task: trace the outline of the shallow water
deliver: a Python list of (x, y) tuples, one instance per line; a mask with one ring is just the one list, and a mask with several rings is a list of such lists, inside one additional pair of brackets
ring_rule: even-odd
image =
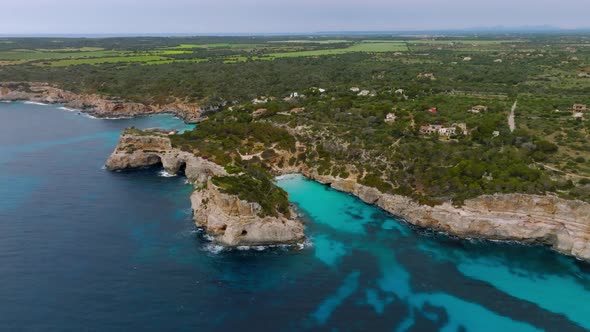
[(0, 104), (0, 317), (1, 330), (189, 330), (214, 331), (250, 330), (267, 331), (335, 330), (400, 331), (531, 331), (535, 330), (572, 331), (590, 329), (590, 266), (542, 248), (477, 241), (462, 241), (416, 229), (358, 199), (297, 176), (283, 177), (277, 182), (287, 191), (307, 224), (311, 244), (303, 248), (244, 248), (228, 251), (212, 245), (191, 222), (189, 196), (192, 189), (181, 176), (171, 177), (158, 168), (112, 173), (101, 168), (113, 148), (122, 129), (129, 126), (191, 129), (169, 115), (120, 120), (97, 120), (58, 107), (18, 103)]

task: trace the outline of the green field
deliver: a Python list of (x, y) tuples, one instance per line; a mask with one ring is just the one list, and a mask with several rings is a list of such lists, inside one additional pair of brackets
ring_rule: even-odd
[(115, 63), (148, 63), (162, 61), (169, 61), (169, 59), (160, 56), (150, 55), (140, 55), (138, 56), (126, 56), (110, 57), (90, 58), (72, 59), (68, 59), (53, 61), (40, 64), (43, 65), (48, 65), (54, 67), (58, 67), (78, 65), (93, 65)]
[(30, 50), (18, 49), (20, 50), (0, 51), (0, 60), (27, 60), (31, 61), (34, 60), (57, 59), (77, 58), (100, 57), (111, 57), (113, 56), (129, 54), (129, 52), (115, 51), (109, 51), (105, 50), (99, 51), (77, 52), (62, 52), (52, 51)]
[(348, 47), (340, 49), (331, 49), (308, 51), (273, 53), (261, 58), (262, 59), (270, 59), (296, 57), (309, 57), (327, 55), (336, 55), (354, 52), (382, 53), (389, 52), (401, 52), (408, 51), (408, 48), (406, 44), (402, 42), (361, 42)]
[(348, 43), (352, 41), (348, 40), (321, 40), (309, 39), (307, 40), (303, 39), (299, 39), (297, 40), (293, 40), (273, 41), (269, 41), (269, 43), (303, 43), (324, 44), (331, 44), (344, 43)]
[(484, 45), (493, 45), (513, 43), (517, 43), (526, 42), (523, 40), (476, 40), (470, 39), (472, 40), (462, 39), (454, 39), (450, 40), (414, 40), (408, 41), (408, 43), (421, 44), (447, 44), (451, 43), (458, 44)]

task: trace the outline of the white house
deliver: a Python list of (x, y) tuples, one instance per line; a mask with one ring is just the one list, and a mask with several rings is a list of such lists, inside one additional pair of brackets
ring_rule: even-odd
[(386, 123), (395, 122), (396, 118), (396, 117), (395, 113), (388, 113), (387, 115), (386, 113), (385, 121)]

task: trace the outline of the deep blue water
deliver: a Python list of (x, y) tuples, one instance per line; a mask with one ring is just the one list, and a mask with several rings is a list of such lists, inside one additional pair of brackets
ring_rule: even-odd
[(98, 120), (50, 106), (0, 102), (0, 330), (35, 331), (79, 331), (140, 330), (153, 331), (297, 331), (308, 330), (351, 331), (581, 331), (590, 329), (590, 266), (541, 248), (497, 243), (462, 241), (412, 228), (401, 221), (354, 198), (295, 175), (278, 180), (306, 220), (311, 244), (302, 250), (284, 248), (219, 251), (206, 240), (191, 221), (189, 197), (191, 190), (182, 177), (161, 177), (157, 168), (115, 173), (101, 169), (123, 129), (131, 125), (141, 128), (157, 126), (181, 129), (188, 127), (169, 115), (121, 120)]

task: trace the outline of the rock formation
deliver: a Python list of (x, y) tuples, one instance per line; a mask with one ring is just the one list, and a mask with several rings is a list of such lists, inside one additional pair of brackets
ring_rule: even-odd
[(78, 94), (60, 89), (54, 87), (46, 83), (8, 82), (0, 83), (0, 100), (13, 101), (30, 101), (46, 103), (61, 103), (71, 108), (78, 109), (93, 116), (100, 118), (121, 118), (164, 113), (173, 114), (184, 119), (187, 123), (195, 123), (203, 120), (203, 110), (197, 105), (184, 103), (179, 101), (164, 105), (146, 105), (139, 103), (127, 102), (116, 99), (110, 99), (94, 94)]
[(303, 169), (302, 174), (321, 183), (330, 185), (334, 189), (352, 194), (369, 204), (373, 204), (397, 216), (401, 217), (411, 224), (424, 228), (433, 229), (464, 238), (477, 238), (494, 240), (517, 241), (523, 243), (536, 243), (548, 245), (558, 252), (585, 260), (590, 260), (590, 204), (581, 201), (564, 199), (548, 195), (504, 194), (486, 195), (464, 201), (464, 206), (456, 207), (449, 203), (433, 206), (422, 205), (407, 197), (399, 195), (385, 194), (376, 189), (359, 184), (355, 181), (320, 175), (316, 172)]
[(161, 164), (168, 173), (175, 174), (183, 168), (188, 179), (196, 188), (191, 197), (194, 220), (198, 225), (203, 227), (218, 243), (229, 246), (285, 244), (301, 242), (304, 238), (304, 228), (301, 221), (281, 215), (277, 217), (261, 216), (261, 208), (259, 204), (245, 201), (236, 196), (224, 193), (209, 180), (215, 176), (229, 176), (224, 168), (212, 162), (185, 151), (173, 148), (170, 139), (167, 135), (154, 132), (146, 132), (133, 129), (128, 129), (122, 134), (115, 150), (107, 160), (106, 167), (110, 170), (120, 170)]
[[(367, 203), (375, 205), (417, 226), (440, 231), (463, 238), (476, 238), (544, 244), (561, 253), (574, 256), (580, 259), (590, 260), (590, 204), (581, 201), (569, 200), (547, 195), (504, 194), (486, 195), (467, 200), (461, 208), (448, 203), (435, 206), (422, 205), (408, 197), (383, 193), (376, 189), (358, 183), (354, 180), (322, 175), (306, 166), (286, 166), (282, 168), (270, 161), (275, 174), (300, 173), (309, 178), (355, 196)], [(258, 216), (260, 206), (223, 193), (209, 180), (211, 176), (226, 175), (225, 170), (214, 163), (173, 148), (168, 137), (163, 134), (151, 133), (135, 134), (127, 132), (123, 134), (117, 148), (106, 164), (109, 169), (122, 169), (162, 163), (168, 172), (175, 173), (185, 164), (187, 177), (203, 189), (195, 191), (191, 198), (195, 221), (206, 229), (219, 242), (228, 245), (263, 244), (291, 242), (303, 238), (303, 228), (300, 222), (286, 218), (262, 218)], [(276, 160), (285, 159), (285, 155), (278, 154)]]

